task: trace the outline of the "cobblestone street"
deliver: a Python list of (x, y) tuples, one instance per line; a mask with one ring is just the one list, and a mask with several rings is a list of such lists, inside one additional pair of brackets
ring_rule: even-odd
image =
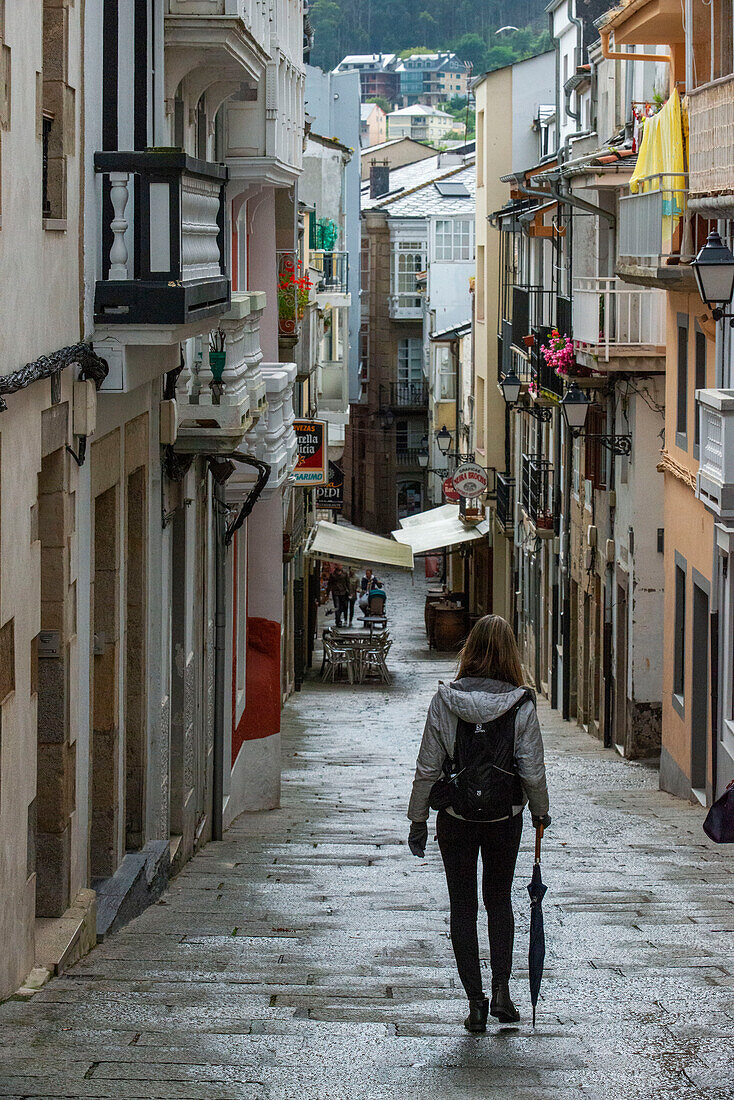
[(309, 684), (286, 706), (282, 810), (240, 817), (221, 843), (211, 843), (182, 870), (163, 900), (26, 1003), (10, 1000), (0, 1007), (0, 1096), (161, 1100), (376, 1100), (399, 1097), (450, 1100), (498, 1097), (731, 1097), (734, 1093), (734, 867), (731, 850), (710, 845), (700, 830), (704, 812), (659, 792), (654, 769), (626, 762), (542, 706), (553, 823), (544, 843), (548, 956), (536, 1032), (530, 1028), (526, 970), (531, 831), (527, 821), (514, 889), (517, 926), (513, 988), (523, 1019), (517, 1027), (490, 1024), (486, 1036), (467, 1036), (462, 1026), (466, 1003), (457, 980), (449, 939), (446, 888), (432, 829), (424, 863), (408, 856), (405, 810), (425, 711), (438, 679), (452, 676), (449, 656), (428, 654), (422, 621), (424, 580), (389, 575), (393, 687)]

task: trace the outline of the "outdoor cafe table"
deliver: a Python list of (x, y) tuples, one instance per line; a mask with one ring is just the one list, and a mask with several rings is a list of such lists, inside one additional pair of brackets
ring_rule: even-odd
[(379, 625), (386, 629), (388, 620), (386, 616), (365, 616), (360, 619), (364, 625), (369, 627), (371, 639), (374, 631), (374, 629)]

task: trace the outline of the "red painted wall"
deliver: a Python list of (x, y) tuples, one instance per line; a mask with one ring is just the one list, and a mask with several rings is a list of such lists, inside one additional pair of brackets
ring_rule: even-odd
[[(241, 719), (233, 730), (232, 739), (232, 763), (233, 765), (244, 742), (270, 736), (280, 731), (281, 697), (281, 673), (280, 664), (281, 642), (281, 627), (279, 623), (265, 619), (248, 616), (247, 626), (246, 677), (246, 704)], [(236, 689), (233, 683), (233, 707), (236, 700)]]

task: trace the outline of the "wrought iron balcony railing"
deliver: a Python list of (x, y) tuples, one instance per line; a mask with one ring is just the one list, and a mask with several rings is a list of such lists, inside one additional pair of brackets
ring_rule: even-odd
[(391, 406), (398, 408), (421, 408), (426, 406), (428, 402), (428, 394), (426, 382), (402, 382), (391, 383)]
[(515, 492), (515, 479), (511, 474), (498, 472), (496, 478), (496, 512), (497, 520), (503, 530), (508, 531), (512, 530), (514, 526)]
[(396, 459), (397, 465), (413, 467), (417, 468), (420, 467), (420, 462), (419, 457), (423, 452), (421, 448), (411, 447), (405, 447), (398, 445), (396, 449)]
[(349, 289), (348, 278), (348, 253), (324, 250), (311, 250), (309, 260), (311, 269), (316, 273), (315, 280), (317, 293), (347, 294)]
[(102, 205), (103, 278), (95, 284), (95, 317), (98, 325), (183, 324), (226, 311), (230, 303), (230, 285), (225, 266), (225, 202), (226, 166), (194, 159), (178, 149), (161, 149), (136, 152), (96, 152), (94, 169), (103, 176)]
[(512, 303), (512, 345), (520, 351), (526, 350), (525, 338), (532, 334), (533, 330), (543, 326), (552, 327), (555, 322), (555, 292), (538, 286), (518, 286), (513, 286)]
[(553, 468), (551, 463), (541, 455), (523, 454), (522, 463), (521, 503), (524, 511), (535, 527), (537, 533), (550, 535), (554, 533), (556, 520), (554, 510), (553, 487)]

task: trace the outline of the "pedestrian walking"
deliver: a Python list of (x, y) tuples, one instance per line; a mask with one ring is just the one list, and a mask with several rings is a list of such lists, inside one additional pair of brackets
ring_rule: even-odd
[[(450, 907), (450, 933), (459, 975), (469, 1000), (469, 1013), (463, 1025), (471, 1032), (485, 1032), (488, 1013), (502, 1022), (515, 1022), (520, 1018), (509, 991), (514, 937), (514, 917), (511, 902), (511, 889), (522, 830), (524, 806), (529, 803), (534, 826), (550, 824), (543, 745), (533, 692), (524, 687), (519, 650), (509, 623), (492, 614), (476, 622), (460, 654), (456, 681), (440, 685), (430, 704), (418, 758), (408, 812), (411, 823), (408, 842), (412, 855), (423, 859), (428, 836), (429, 808), (437, 809), (436, 833), (447, 879)], [(488, 918), (492, 992), (491, 1005), (484, 993), (479, 958), (478, 935), (477, 863), (482, 852), (482, 895)]]
[(348, 622), (351, 627), (353, 622), (354, 612), (359, 589), (359, 581), (355, 569), (350, 567), (348, 573), (348, 584), (349, 588), (348, 601)]
[(340, 627), (346, 619), (348, 614), (349, 586), (349, 580), (341, 565), (337, 563), (329, 578), (327, 589), (327, 594), (331, 594), (334, 605), (336, 626)]

